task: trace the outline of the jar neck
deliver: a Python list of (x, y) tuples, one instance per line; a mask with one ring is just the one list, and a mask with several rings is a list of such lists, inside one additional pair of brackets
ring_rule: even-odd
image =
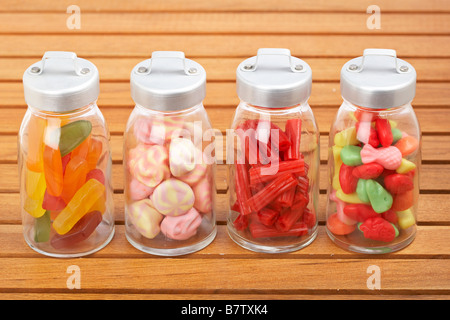
[(196, 112), (200, 109), (204, 109), (203, 103), (200, 103), (196, 105), (185, 109), (174, 111), (162, 111), (150, 109), (141, 105), (137, 104), (136, 104), (135, 108), (139, 110), (139, 112), (145, 113), (150, 115), (159, 116), (171, 116), (175, 117), (182, 116), (188, 116), (188, 115)]
[(361, 110), (365, 112), (371, 113), (375, 113), (379, 114), (380, 113), (387, 114), (396, 113), (401, 111), (407, 108), (412, 108), (411, 102), (410, 102), (406, 104), (389, 108), (382, 108), (378, 109), (372, 108), (368, 108), (363, 106), (359, 106), (352, 103), (345, 99), (343, 99), (343, 104), (341, 104), (347, 108), (353, 109), (353, 111), (357, 110)]
[(96, 101), (93, 102), (80, 108), (72, 110), (68, 112), (60, 113), (48, 111), (41, 110), (28, 105), (28, 109), (33, 115), (44, 118), (60, 118), (75, 117), (82, 116), (90, 112), (95, 108), (97, 108), (97, 106)]

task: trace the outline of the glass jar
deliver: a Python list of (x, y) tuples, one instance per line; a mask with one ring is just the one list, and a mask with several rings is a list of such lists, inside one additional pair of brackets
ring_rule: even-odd
[(377, 49), (366, 49), (363, 56), (351, 60), (344, 65), (341, 71), (341, 93), (344, 100), (339, 109), (330, 131), (329, 142), (329, 179), (327, 210), (327, 233), (336, 244), (347, 250), (363, 253), (387, 253), (402, 249), (414, 239), (416, 231), (417, 209), (419, 190), (419, 168), (421, 160), (421, 134), (418, 121), (411, 104), (415, 94), (416, 72), (410, 64), (397, 58), (395, 50)]
[(206, 93), (206, 73), (202, 66), (192, 60), (186, 59), (183, 52), (159, 51), (152, 53), (152, 58), (141, 62), (131, 71), (131, 94), (136, 105), (128, 121), (124, 139), (125, 203), (125, 216), (126, 236), (129, 242), (139, 250), (152, 254), (164, 256), (176, 256), (190, 253), (200, 250), (212, 242), (216, 234), (214, 173), (215, 169), (215, 149), (214, 136), (209, 119), (202, 103)]
[(28, 108), (22, 122), (18, 138), (19, 151), (18, 155), (21, 207), (24, 238), (31, 248), (45, 255), (56, 257), (79, 257), (98, 251), (109, 243), (114, 233), (114, 214), (113, 191), (111, 183), (111, 159), (109, 143), (109, 133), (103, 117), (96, 103), (99, 92), (99, 77), (97, 69), (91, 62), (77, 57), (75, 53), (67, 52), (46, 52), (41, 61), (34, 64), (26, 70), (23, 77), (24, 93)]
[(227, 139), (227, 162), (229, 170), (229, 184), (230, 208), (227, 221), (228, 233), (235, 242), (246, 249), (259, 252), (275, 253), (295, 251), (310, 244), (316, 236), (317, 232), (319, 157), (319, 131), (311, 109), (307, 101), (311, 93), (312, 73), (308, 64), (298, 58), (292, 57), (288, 49), (259, 49), (257, 55), (242, 62), (237, 69), (237, 92), (241, 101), (237, 108), (232, 125), (233, 139)]

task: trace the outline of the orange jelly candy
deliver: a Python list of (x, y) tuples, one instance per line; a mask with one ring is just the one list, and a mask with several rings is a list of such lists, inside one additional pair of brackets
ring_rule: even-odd
[(406, 136), (397, 141), (397, 142), (394, 146), (398, 148), (402, 154), (403, 157), (409, 155), (415, 151), (419, 146), (419, 142), (417, 139), (412, 136)]
[(78, 190), (85, 182), (87, 173), (89, 172), (88, 167), (88, 162), (83, 158), (79, 156), (72, 156), (72, 157), (68, 164), (67, 164), (64, 176), (63, 191), (61, 195), (62, 199), (67, 203), (71, 200), (73, 196)]
[(47, 188), (47, 192), (51, 195), (56, 197), (60, 196), (63, 190), (63, 169), (61, 155), (59, 148), (58, 149), (54, 149), (46, 145), (45, 144), (43, 156), (44, 166), (44, 171)]

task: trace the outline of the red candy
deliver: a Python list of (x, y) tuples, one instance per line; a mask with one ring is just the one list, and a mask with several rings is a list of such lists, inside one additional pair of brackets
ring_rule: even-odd
[(370, 218), (360, 225), (359, 228), (364, 234), (364, 237), (369, 239), (386, 242), (394, 241), (396, 235), (396, 231), (394, 226), (389, 222), (381, 217), (373, 217), (375, 218)]
[(86, 181), (88, 181), (90, 179), (95, 179), (99, 181), (100, 183), (105, 184), (105, 177), (103, 171), (99, 169), (94, 169), (90, 171), (89, 171), (87, 175), (86, 176)]
[(352, 174), (356, 177), (360, 179), (374, 179), (380, 176), (384, 170), (383, 166), (377, 163), (367, 163), (369, 164), (364, 164), (353, 168)]
[(381, 119), (379, 118), (375, 120), (375, 125), (377, 132), (379, 141), (383, 147), (387, 147), (393, 144), (393, 136), (390, 124), (388, 120), (386, 119)]
[(378, 217), (380, 215), (374, 211), (371, 206), (372, 205), (360, 204), (350, 204), (345, 206), (343, 210), (345, 215), (350, 218), (354, 220), (359, 222), (363, 222), (370, 218)]
[(410, 190), (403, 193), (393, 195), (393, 203), (391, 209), (395, 210), (396, 211), (403, 211), (408, 209), (413, 206), (414, 202), (414, 190)]
[(388, 211), (381, 213), (381, 217), (391, 223), (396, 224), (398, 223), (398, 217), (395, 211), (391, 209), (388, 210)]
[(356, 191), (358, 180), (352, 173), (354, 167), (345, 165), (346, 164), (342, 164), (340, 169), (339, 176), (339, 181), (343, 192), (347, 194), (350, 194)]
[[(370, 128), (370, 132), (369, 137), (368, 144), (372, 145), (375, 149), (376, 148), (380, 145), (380, 141), (379, 141), (377, 132), (374, 128)], [(360, 129), (359, 128), (359, 123), (358, 121), (355, 125), (356, 130)]]
[(386, 189), (392, 194), (399, 194), (414, 189), (414, 184), (413, 180), (410, 176), (401, 174), (393, 174), (386, 176), (384, 180), (385, 186)]
[(42, 208), (46, 210), (53, 211), (58, 211), (63, 210), (66, 206), (66, 204), (62, 198), (53, 196), (47, 192), (47, 190), (46, 189), (44, 196), (44, 198), (42, 204)]

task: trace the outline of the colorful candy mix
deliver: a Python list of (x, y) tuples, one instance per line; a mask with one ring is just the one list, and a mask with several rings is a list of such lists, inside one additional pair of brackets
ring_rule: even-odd
[[(330, 203), (335, 205), (336, 212), (330, 211), (327, 221), (327, 229), (336, 236), (344, 236), (355, 233), (366, 239), (386, 243), (392, 242), (404, 230), (415, 225), (415, 219), (411, 209), (415, 203), (414, 193), (417, 187), (414, 178), (416, 165), (406, 157), (417, 152), (420, 143), (413, 136), (404, 134), (399, 128), (395, 128), (396, 123), (383, 118), (375, 111), (367, 112), (358, 109), (353, 116), (357, 122), (354, 127), (350, 127), (336, 133), (334, 137), (334, 144), (331, 149), (334, 163), (334, 174), (329, 199)], [(358, 221), (358, 228), (354, 226)]]
[[(91, 137), (92, 125), (90, 121), (84, 120), (73, 121), (59, 127), (56, 121), (47, 121), (37, 117), (30, 117), (28, 152), (26, 159), (27, 165), (25, 173), (25, 184), (26, 198), (24, 207), (25, 211), (35, 218), (34, 231), (34, 240), (40, 243), (49, 242), (53, 248), (62, 250), (70, 248), (88, 238), (102, 221), (102, 215), (105, 210), (106, 193), (105, 188), (105, 174), (101, 169), (96, 168), (102, 149), (102, 142)], [(93, 211), (94, 207), (102, 211)]]

